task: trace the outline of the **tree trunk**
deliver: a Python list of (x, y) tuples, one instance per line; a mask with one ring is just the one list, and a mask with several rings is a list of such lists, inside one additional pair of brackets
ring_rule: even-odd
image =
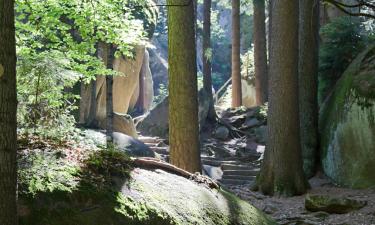
[(211, 6), (212, 0), (204, 0), (204, 8), (203, 31), (203, 58), (202, 56), (203, 62), (203, 82), (204, 88), (208, 95), (209, 99), (209, 109), (207, 119), (212, 122), (216, 121), (216, 113), (215, 111), (212, 90), (212, 73), (211, 68), (212, 70), (211, 62), (212, 58), (211, 39)]
[(242, 105), (242, 92), (241, 88), (240, 57), (240, 0), (232, 0), (232, 107), (238, 107)]
[[(199, 143), (198, 110), (197, 81), (196, 49), (194, 21), (194, 5), (190, 4), (186, 7), (178, 7), (172, 6), (168, 7), (168, 26), (169, 30), (168, 37), (169, 67), (169, 123), (170, 155), (171, 163), (174, 165), (190, 172), (201, 172), (200, 152)], [(180, 0), (168, 0), (168, 5), (182, 4)]]
[[(271, 47), (271, 42), (272, 36), (271, 38), (272, 22), (272, 11), (273, 1), (275, 0), (268, 0), (268, 18), (269, 16), (268, 21), (268, 50), (267, 54), (268, 52), (268, 66), (270, 63)], [(268, 69), (268, 73), (269, 75), (269, 71)]]
[(254, 10), (253, 18), (254, 22), (254, 54), (255, 76), (256, 98), (256, 104), (260, 105), (264, 104), (267, 100), (268, 86), (267, 61), (267, 45), (266, 41), (265, 20), (265, 0), (253, 0)]
[[(107, 75), (106, 78), (106, 131), (107, 143), (107, 147), (111, 147), (113, 143), (113, 76), (111, 75)], [(113, 70), (114, 54), (114, 47), (110, 44), (108, 51), (108, 56), (107, 69), (109, 69)]]
[(283, 1), (279, 0), (274, 0), (273, 11), (272, 10), (273, 22), (271, 33), (272, 37), (271, 61), (270, 66), (268, 125), (268, 137), (266, 150), (260, 174), (257, 180), (258, 187), (264, 194), (290, 196), (305, 193), (308, 184), (304, 176), (302, 165), (302, 156), (300, 144), (299, 127), (298, 86), (298, 47), (296, 47), (298, 40), (298, 0)]
[(16, 119), (17, 109), (16, 78), (16, 48), (15, 37), (14, 14), (14, 0), (0, 0), (0, 85), (0, 164), (0, 225), (18, 225), (17, 214), (17, 164), (16, 160), (17, 148), (17, 123)]
[(303, 164), (304, 171), (307, 177), (311, 177), (314, 175), (317, 161), (318, 137), (318, 102), (317, 97), (318, 75), (319, 36), (319, 0), (300, 0), (300, 18), (299, 59), (299, 90), (300, 130)]

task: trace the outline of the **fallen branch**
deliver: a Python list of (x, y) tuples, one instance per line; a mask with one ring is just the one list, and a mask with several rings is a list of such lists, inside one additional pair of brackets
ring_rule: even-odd
[(145, 168), (157, 169), (161, 169), (167, 172), (173, 173), (173, 174), (181, 176), (185, 178), (193, 180), (199, 183), (204, 183), (208, 185), (211, 188), (220, 189), (219, 185), (210, 178), (209, 177), (198, 174), (193, 174), (187, 171), (158, 159), (146, 157), (141, 157), (143, 158), (137, 158), (133, 159), (134, 164), (138, 167)]

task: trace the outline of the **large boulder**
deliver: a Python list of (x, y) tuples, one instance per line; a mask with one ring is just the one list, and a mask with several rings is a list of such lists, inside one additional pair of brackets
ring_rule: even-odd
[[(103, 150), (92, 154), (80, 167), (72, 166), (70, 162), (53, 154), (48, 157), (44, 155), (39, 155), (36, 160), (31, 163), (29, 156), (24, 158), (27, 168), (22, 167), (20, 179), (19, 210), (20, 225), (40, 225), (44, 224), (63, 225), (176, 225), (270, 225), (275, 223), (262, 212), (243, 200), (224, 190), (210, 187), (200, 180), (193, 180), (158, 169), (151, 170), (132, 166), (133, 162), (124, 154), (117, 152)], [(47, 151), (39, 154), (47, 154)]]
[[(157, 136), (163, 138), (167, 138), (169, 129), (168, 116), (168, 109), (169, 101), (167, 96), (163, 101), (154, 107), (138, 125), (137, 128), (140, 133), (144, 135)], [(207, 117), (209, 104), (209, 99), (207, 93), (202, 87), (198, 92), (199, 104), (199, 109), (198, 116), (200, 127), (203, 126)]]
[(325, 173), (329, 177), (336, 183), (340, 185), (355, 188), (365, 188), (375, 186), (375, 116), (375, 46), (370, 46), (355, 59), (344, 73), (341, 78), (337, 83), (330, 97), (326, 100), (321, 108), (320, 116), (321, 154), (322, 165)]
[(154, 96), (153, 80), (150, 68), (149, 58), (150, 59), (148, 50), (145, 50), (145, 52), (143, 62), (140, 73), (139, 90), (139, 96), (137, 96), (137, 99), (136, 108), (140, 109), (142, 112), (150, 110), (153, 102)]
[(310, 211), (315, 212), (325, 212), (329, 213), (342, 214), (350, 212), (356, 210), (360, 209), (367, 205), (367, 202), (363, 201), (358, 201), (358, 200), (340, 197), (334, 197), (326, 195), (307, 195), (305, 199), (305, 208)]

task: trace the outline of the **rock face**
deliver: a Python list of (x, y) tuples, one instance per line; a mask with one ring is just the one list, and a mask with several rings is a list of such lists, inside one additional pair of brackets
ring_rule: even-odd
[(321, 156), (323, 168), (326, 174), (336, 183), (340, 185), (355, 188), (365, 188), (375, 186), (375, 125), (374, 121), (375, 109), (375, 46), (370, 46), (367, 50), (361, 53), (351, 64), (337, 83), (331, 95), (323, 105), (320, 114), (320, 122), (321, 146), (322, 152)]
[(350, 212), (354, 210), (357, 210), (363, 207), (367, 204), (366, 202), (345, 198), (336, 198), (328, 196), (316, 195), (307, 195), (305, 199), (305, 208), (310, 211), (317, 212), (321, 211), (325, 212), (330, 213), (342, 214)]
[(115, 132), (119, 132), (130, 136), (134, 138), (137, 138), (138, 136), (137, 132), (135, 128), (135, 125), (131, 116), (124, 114), (114, 113), (113, 122), (113, 131)]
[(143, 61), (140, 73), (139, 90), (139, 95), (137, 98), (136, 108), (138, 108), (142, 110), (143, 111), (149, 111), (153, 102), (154, 96), (153, 79), (150, 68), (150, 64), (149, 59), (150, 59), (148, 50), (145, 50), (144, 58)]
[(248, 107), (248, 108), (256, 106), (256, 93), (255, 86), (247, 81), (247, 80), (242, 79), (241, 81), (242, 87), (242, 100), (243, 106)]
[[(137, 127), (138, 131), (139, 131), (144, 135), (157, 136), (163, 138), (167, 138), (168, 136), (169, 125), (168, 120), (168, 96), (163, 101), (153, 108), (145, 118), (141, 121)], [(202, 88), (198, 92), (199, 104), (199, 113), (198, 111), (200, 127), (204, 125), (208, 112), (209, 99), (204, 89)]]

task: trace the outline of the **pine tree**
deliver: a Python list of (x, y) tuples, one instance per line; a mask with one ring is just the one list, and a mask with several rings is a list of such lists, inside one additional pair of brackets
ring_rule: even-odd
[(238, 107), (242, 105), (242, 92), (241, 88), (240, 59), (240, 0), (232, 0), (232, 107)]
[(318, 65), (319, 43), (319, 0), (300, 0), (300, 21), (299, 54), (299, 89), (300, 131), (303, 162), (304, 170), (305, 174), (309, 177), (313, 176), (316, 168), (318, 141), (318, 95), (317, 91), (318, 81)]
[[(168, 41), (169, 63), (169, 131), (170, 153), (170, 159), (171, 163), (190, 172), (201, 172), (200, 152), (199, 143), (198, 110), (197, 85), (196, 45), (195, 38), (194, 6), (193, 1), (167, 0), (168, 5), (173, 5), (168, 7)], [(174, 6), (189, 3), (187, 6)]]
[(211, 68), (212, 70), (211, 61), (212, 56), (211, 41), (211, 8), (212, 0), (204, 0), (204, 8), (203, 31), (203, 83), (205, 91), (206, 91), (209, 98), (209, 109), (207, 119), (211, 121), (216, 121), (216, 113), (215, 111), (212, 91), (212, 73)]
[(253, 0), (254, 12), (253, 18), (254, 22), (254, 56), (255, 76), (256, 98), (256, 104), (260, 105), (264, 104), (267, 100), (268, 85), (267, 62), (267, 45), (266, 41), (265, 20), (265, 0)]
[(17, 148), (17, 118), (16, 120), (17, 108), (16, 79), (16, 50), (15, 35), (14, 12), (14, 0), (0, 0), (0, 122), (1, 126), (0, 131), (0, 225), (18, 225), (17, 214), (17, 164), (16, 160)]
[(286, 1), (274, 0), (272, 10), (273, 21), (271, 33), (272, 37), (270, 63), (270, 74), (268, 122), (268, 139), (263, 163), (260, 174), (257, 179), (257, 186), (264, 194), (290, 196), (305, 193), (308, 185), (303, 173), (302, 164), (302, 156), (300, 144), (299, 127), (298, 86), (298, 49), (296, 45), (298, 42), (298, 12), (299, 0), (294, 0)]

